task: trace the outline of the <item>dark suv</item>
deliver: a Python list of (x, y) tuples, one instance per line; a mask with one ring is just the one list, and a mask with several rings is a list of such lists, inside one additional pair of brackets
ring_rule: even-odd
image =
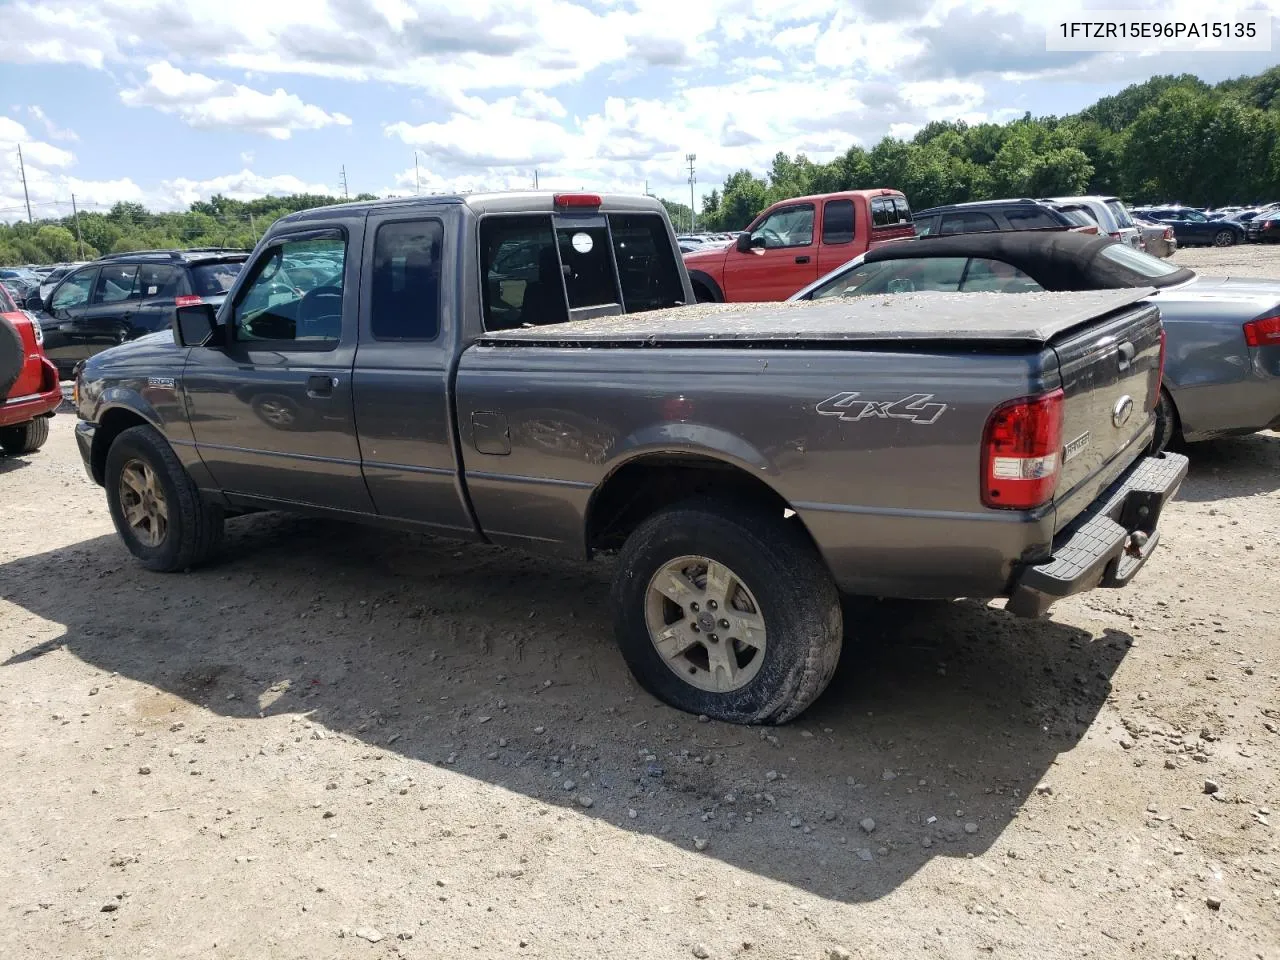
[(45, 351), (63, 378), (69, 377), (77, 363), (109, 347), (170, 327), (177, 307), (205, 302), (220, 305), (250, 252), (217, 248), (199, 248), (186, 250), (142, 251), (105, 256), (66, 274), (43, 301), (37, 294), (26, 301), (26, 309), (35, 312), (43, 330)]
[(1005, 199), (1001, 200), (978, 201), (946, 205), (915, 212), (914, 219), (917, 237), (1018, 230), (1070, 230), (1080, 225), (1074, 219), (1045, 202), (1032, 199)]

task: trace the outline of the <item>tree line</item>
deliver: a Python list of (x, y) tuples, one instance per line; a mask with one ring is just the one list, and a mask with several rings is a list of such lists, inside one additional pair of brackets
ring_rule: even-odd
[[(1260, 74), (1209, 85), (1192, 75), (1158, 76), (1103, 99), (1074, 115), (1032, 118), (1030, 114), (1005, 124), (934, 121), (906, 141), (887, 136), (869, 150), (855, 145), (828, 163), (778, 152), (764, 176), (742, 169), (704, 197), (696, 226), (707, 231), (740, 230), (768, 205), (794, 196), (887, 186), (903, 190), (915, 210), (940, 204), (1001, 197), (1069, 195), (1087, 193), (1118, 195), (1131, 203), (1170, 202), (1215, 206), (1280, 200), (1280, 66)], [(286, 213), (341, 201), (329, 196), (297, 195), (240, 201), (220, 196), (193, 203), (186, 212), (154, 213), (137, 203), (118, 203), (107, 212), (81, 212), (80, 216), (0, 225), (0, 264), (62, 262), (139, 249), (203, 246), (251, 247), (272, 221)], [(689, 224), (689, 206), (663, 200), (678, 230)], [(366, 193), (353, 199), (377, 199)]]
[(721, 188), (704, 196), (698, 226), (708, 231), (741, 230), (766, 206), (795, 196), (888, 186), (902, 190), (917, 211), (941, 204), (997, 198), (1099, 194), (1116, 195), (1133, 204), (1174, 202), (1208, 206), (1280, 201), (1280, 70), (1277, 66), (1257, 76), (1234, 79), (1211, 86), (1192, 75), (1159, 76), (1101, 100), (1075, 115), (1033, 118), (1030, 114), (1005, 124), (934, 121), (908, 141), (886, 137), (869, 150), (855, 145), (829, 163), (815, 163), (803, 155), (778, 154), (764, 177), (743, 169), (731, 175)]

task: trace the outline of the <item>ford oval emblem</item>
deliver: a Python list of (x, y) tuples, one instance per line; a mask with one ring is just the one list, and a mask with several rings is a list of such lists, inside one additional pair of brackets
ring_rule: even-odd
[(1131, 396), (1125, 395), (1118, 400), (1113, 408), (1112, 417), (1113, 424), (1117, 428), (1122, 428), (1132, 415), (1134, 404)]

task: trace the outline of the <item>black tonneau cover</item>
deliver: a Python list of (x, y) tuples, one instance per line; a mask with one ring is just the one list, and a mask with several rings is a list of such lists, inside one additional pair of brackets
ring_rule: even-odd
[(1113, 313), (1156, 292), (1151, 287), (1067, 293), (919, 293), (775, 303), (703, 304), (490, 333), (477, 339), (480, 345), (642, 345), (756, 341), (874, 342), (902, 340), (921, 341), (995, 341), (1039, 345), (1085, 323)]

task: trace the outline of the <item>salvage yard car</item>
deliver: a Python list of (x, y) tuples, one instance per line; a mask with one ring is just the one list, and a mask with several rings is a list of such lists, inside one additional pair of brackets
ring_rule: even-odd
[[(636, 678), (656, 696), (682, 709), (734, 722), (783, 722), (798, 715), (826, 688), (845, 636), (839, 592), (896, 597), (1006, 597), (1013, 613), (1039, 616), (1060, 596), (1128, 583), (1157, 545), (1160, 513), (1186, 474), (1185, 457), (1148, 457), (1164, 354), (1160, 321), (1144, 290), (981, 298), (943, 295), (815, 304), (695, 305), (667, 217), (656, 199), (586, 194), (507, 193), (347, 204), (284, 216), (265, 236), (219, 310), (208, 304), (179, 308), (173, 332), (149, 336), (93, 356), (78, 372), (76, 438), (90, 478), (103, 486), (116, 531), (143, 567), (180, 571), (213, 557), (227, 516), (268, 508), (358, 520), (577, 558), (618, 551), (612, 598), (616, 639)], [(341, 266), (323, 286), (272, 294), (277, 278), (314, 259)], [(288, 429), (254, 399), (268, 394), (291, 402)]]
[(19, 309), (4, 289), (0, 287), (0, 447), (6, 454), (19, 455), (34, 453), (46, 442), (49, 434), (49, 419), (63, 400), (56, 369), (43, 353), (40, 326)]
[(1157, 413), (1156, 450), (1173, 443), (1198, 441), (1280, 427), (1280, 281), (1241, 277), (1208, 277), (1145, 254), (1108, 238), (1007, 233), (959, 236), (882, 248), (833, 272), (792, 297), (799, 301), (919, 290), (1015, 293), (1157, 287), (1152, 300), (1160, 309), (1168, 339), (1168, 358)]
[(778, 202), (759, 214), (747, 229), (730, 245), (705, 245), (685, 254), (684, 261), (698, 302), (781, 301), (829, 270), (883, 243), (915, 236), (910, 208), (904, 195), (895, 190), (879, 189), (800, 197)]

